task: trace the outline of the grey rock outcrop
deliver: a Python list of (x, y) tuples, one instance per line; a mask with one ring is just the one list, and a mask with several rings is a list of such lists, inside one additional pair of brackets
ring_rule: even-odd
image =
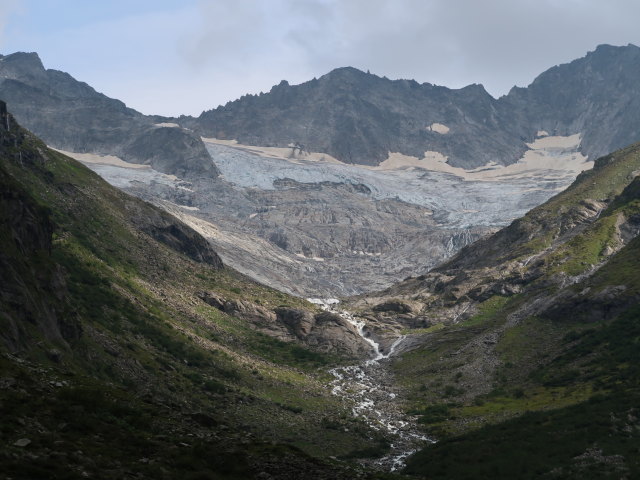
[(299, 342), (316, 351), (339, 354), (356, 357), (365, 357), (370, 354), (371, 347), (358, 333), (355, 327), (338, 315), (330, 312), (321, 312), (317, 313), (302, 308), (280, 307), (272, 309), (246, 301), (233, 299), (228, 300), (214, 292), (199, 292), (198, 297), (204, 302), (227, 314), (249, 322), (260, 332), (285, 342)]
[(224, 268), (222, 261), (209, 242), (194, 230), (168, 213), (158, 209), (140, 209), (136, 203), (129, 206), (132, 222), (142, 231), (146, 233), (158, 241), (200, 263), (206, 263), (218, 269)]
[(284, 308), (280, 307), (275, 310), (278, 320), (284, 324), (289, 330), (299, 338), (305, 338), (311, 333), (315, 325), (316, 320), (312, 313), (308, 311), (300, 309)]

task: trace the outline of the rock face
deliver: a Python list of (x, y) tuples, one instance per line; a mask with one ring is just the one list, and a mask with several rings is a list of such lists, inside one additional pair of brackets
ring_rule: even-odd
[[(339, 68), (321, 77), (297, 86), (291, 86), (285, 81), (272, 88), (268, 94), (256, 96), (248, 95), (239, 100), (206, 112), (189, 124), (206, 136), (233, 139), (245, 144), (284, 147), (293, 142), (300, 144), (305, 150), (326, 153), (346, 163), (374, 165), (386, 159), (390, 151), (420, 157), (428, 150), (437, 151), (449, 156), (451, 164), (469, 167), (484, 165), (490, 161), (518, 158), (527, 149), (521, 141), (513, 142), (517, 135), (502, 127), (510, 125), (509, 119), (496, 102), (480, 85), (473, 85), (457, 90), (406, 80), (393, 81), (351, 68)], [(430, 128), (436, 122), (450, 128), (446, 135)]]
[(354, 327), (338, 315), (327, 312), (314, 313), (308, 310), (299, 308), (279, 307), (272, 309), (243, 300), (227, 300), (214, 292), (201, 292), (198, 297), (203, 301), (227, 314), (246, 321), (253, 325), (260, 332), (283, 341), (301, 343), (316, 351), (354, 357), (365, 357), (370, 354), (370, 346), (358, 333)]
[(407, 80), (392, 81), (351, 68), (340, 68), (311, 81), (293, 87), (284, 80), (267, 94), (250, 95), (203, 113), (196, 119), (180, 119), (206, 136), (224, 139), (235, 139), (244, 144), (285, 147), (292, 143), (300, 145), (306, 150), (327, 153), (344, 162), (375, 165), (386, 159), (391, 151), (422, 158), (425, 151), (435, 151), (447, 156), (449, 165), (473, 168), (493, 161), (504, 165), (516, 162), (539, 131), (545, 131), (552, 135), (582, 134), (581, 152), (593, 159), (638, 140), (640, 122), (640, 88), (635, 80), (640, 72), (640, 48), (633, 45), (622, 47), (602, 45), (582, 58), (550, 69), (542, 74), (527, 88), (515, 88), (506, 96), (495, 100), (479, 85), (471, 85), (458, 90)]
[(132, 221), (140, 230), (148, 234), (156, 240), (200, 263), (206, 263), (218, 269), (223, 267), (222, 261), (209, 242), (194, 230), (164, 211), (155, 209), (151, 210), (147, 209), (143, 211), (136, 205), (129, 206)]
[(568, 64), (556, 66), (539, 75), (528, 88), (513, 88), (509, 94), (499, 100), (522, 116), (522, 123), (529, 124), (535, 129), (547, 131), (551, 135), (582, 133), (581, 151), (594, 159), (638, 141), (640, 128), (640, 86), (637, 81), (640, 71), (640, 48), (636, 46), (616, 47), (608, 45), (601, 45), (584, 57)]
[(200, 138), (187, 130), (180, 128), (157, 127), (152, 119), (128, 107), (123, 103), (97, 92), (87, 84), (76, 80), (67, 73), (45, 68), (36, 53), (16, 53), (0, 57), (0, 98), (6, 102), (18, 121), (52, 146), (69, 151), (116, 155), (131, 163), (147, 164), (161, 172), (186, 176), (206, 174), (215, 178), (218, 174)]

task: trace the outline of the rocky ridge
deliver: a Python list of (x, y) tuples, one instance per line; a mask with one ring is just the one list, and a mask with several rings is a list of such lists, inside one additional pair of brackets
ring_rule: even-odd
[(67, 151), (119, 156), (131, 163), (150, 165), (160, 172), (186, 177), (197, 175), (217, 176), (217, 172), (200, 138), (189, 131), (170, 124), (157, 123), (152, 119), (128, 107), (123, 103), (97, 92), (87, 84), (76, 80), (67, 73), (45, 68), (36, 53), (16, 53), (0, 57), (0, 96), (20, 122), (52, 146)]
[(310, 152), (322, 152), (347, 163), (378, 165), (393, 152), (423, 158), (426, 151), (443, 154), (450, 165), (467, 168), (481, 167), (491, 162), (507, 165), (518, 161), (538, 132), (545, 131), (552, 135), (572, 135), (580, 132), (583, 139), (580, 152), (593, 159), (636, 141), (640, 118), (637, 113), (640, 94), (635, 79), (640, 70), (640, 48), (633, 45), (619, 47), (601, 45), (584, 57), (552, 68), (540, 75), (527, 88), (515, 88), (507, 95), (495, 100), (479, 85), (472, 85), (456, 90), (410, 80), (391, 80), (350, 68), (339, 68), (317, 79), (293, 86), (283, 81), (265, 94), (250, 95), (203, 113), (197, 118), (181, 117), (175, 120), (200, 132), (203, 136), (236, 140), (242, 144), (281, 147), (295, 144)]

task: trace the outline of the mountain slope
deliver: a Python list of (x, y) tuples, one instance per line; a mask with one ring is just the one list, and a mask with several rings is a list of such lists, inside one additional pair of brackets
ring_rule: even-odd
[(423, 276), (409, 279), (388, 290), (353, 302), (369, 320), (374, 334), (382, 335), (391, 327), (408, 335), (402, 357), (395, 362), (396, 377), (405, 386), (409, 411), (419, 416), (427, 431), (441, 438), (437, 445), (426, 448), (409, 461), (407, 471), (441, 478), (632, 478), (640, 473), (640, 457), (636, 447), (640, 434), (636, 407), (640, 399), (637, 346), (640, 314), (640, 281), (638, 260), (640, 256), (640, 143), (597, 160), (593, 170), (581, 174), (571, 187), (495, 234), (461, 250), (453, 259)]
[[(392, 81), (351, 68), (339, 68), (317, 79), (295, 86), (290, 86), (284, 81), (263, 95), (249, 95), (216, 109), (205, 112), (195, 121), (185, 123), (209, 137), (235, 139), (244, 144), (286, 147), (292, 143), (301, 144), (306, 151), (326, 153), (346, 163), (377, 165), (387, 158), (390, 152), (397, 152), (422, 158), (427, 150), (440, 152), (449, 157), (452, 165), (471, 168), (495, 161), (510, 163), (521, 156), (526, 147), (509, 127), (509, 120), (494, 99), (479, 85), (473, 85), (457, 90), (406, 80)], [(445, 125), (449, 133), (431, 129), (433, 124)]]
[(557, 135), (570, 135), (580, 131), (583, 139), (581, 148), (584, 153), (594, 159), (638, 141), (638, 134), (640, 122), (640, 88), (636, 80), (640, 74), (640, 48), (631, 44), (624, 47), (601, 45), (584, 57), (550, 69), (540, 75), (526, 88), (515, 88), (500, 101), (521, 112), (533, 127)]
[(636, 80), (640, 67), (640, 48), (633, 45), (622, 47), (601, 45), (583, 58), (546, 70), (528, 88), (514, 88), (508, 95), (496, 100), (479, 85), (471, 85), (458, 90), (407, 80), (394, 81), (350, 68), (337, 69), (317, 79), (291, 87), (285, 80), (265, 94), (247, 96), (203, 113), (196, 120), (181, 116), (177, 121), (210, 137), (238, 140), (241, 144), (284, 147), (294, 143), (309, 151), (326, 153), (344, 162), (371, 165), (380, 164), (392, 151), (423, 159), (426, 151), (438, 152), (446, 156), (450, 165), (467, 168), (481, 167), (491, 162), (507, 165), (517, 162), (539, 131), (566, 136), (580, 134), (582, 138), (581, 152), (593, 159), (638, 140), (640, 92)]
[(218, 173), (200, 138), (183, 129), (159, 124), (122, 103), (97, 92), (87, 84), (76, 80), (67, 73), (45, 68), (36, 53), (15, 53), (7, 56), (0, 56), (0, 98), (4, 100), (20, 122), (52, 146), (67, 151), (116, 155), (129, 162), (148, 164), (158, 171), (179, 176), (206, 175), (216, 178)]
[[(290, 292), (311, 297), (347, 295), (384, 288), (414, 272), (426, 272), (466, 244), (512, 220), (566, 186), (591, 163), (578, 152), (588, 142), (569, 126), (556, 132), (574, 134), (561, 137), (538, 117), (555, 118), (541, 93), (525, 101), (494, 100), (478, 85), (456, 90), (408, 81), (392, 81), (349, 68), (338, 69), (316, 80), (298, 86), (278, 85), (271, 94), (247, 97), (202, 115), (200, 119), (145, 117), (63, 73), (44, 69), (36, 54), (13, 54), (0, 58), (0, 97), (6, 96), (19, 119), (56, 147), (69, 152), (117, 186), (180, 215), (183, 220), (202, 227), (228, 264), (254, 278)], [(611, 116), (625, 99), (604, 88), (601, 81), (591, 91), (588, 103)], [(613, 48), (615, 61), (609, 63), (608, 83), (633, 71), (633, 47)], [(205, 143), (195, 133), (287, 148), (263, 149), (205, 138)], [(343, 164), (313, 150), (331, 152), (341, 159), (375, 165), (393, 153), (381, 168)], [(580, 83), (572, 75), (589, 75), (589, 67), (561, 74), (562, 85)], [(451, 166), (483, 166), (491, 162), (514, 164), (509, 169), (496, 166), (469, 172)], [(78, 152), (115, 155), (119, 158), (90, 155), (78, 156)], [(599, 135), (612, 135), (605, 121)], [(636, 88), (628, 83), (630, 104)], [(579, 62), (591, 65), (592, 53)], [(546, 127), (552, 135), (537, 131)], [(425, 150), (433, 151), (423, 160)]]
[(327, 366), (358, 354), (366, 355), (368, 346), (341, 318), (316, 311), (307, 302), (261, 286), (224, 267), (210, 245), (193, 230), (161, 210), (118, 191), (77, 162), (54, 151), (19, 126), (0, 103), (0, 327), (0, 381), (3, 421), (0, 431), (2, 472), (13, 478), (126, 478), (252, 478), (263, 472), (274, 478), (300, 478), (301, 471), (315, 478), (349, 478), (362, 473), (328, 459), (380, 442), (380, 435), (349, 416), (343, 405), (324, 388)]

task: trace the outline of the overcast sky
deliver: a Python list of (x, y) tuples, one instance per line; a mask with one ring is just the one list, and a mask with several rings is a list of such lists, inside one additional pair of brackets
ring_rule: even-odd
[(66, 71), (78, 79), (144, 113), (169, 115), (196, 114), (249, 93), (265, 92), (284, 78), (295, 85), (342, 66), (352, 66), (394, 79), (405, 78), (456, 88), (479, 82), (495, 97), (506, 94), (513, 85), (526, 86), (546, 68), (581, 57), (601, 43), (640, 45), (640, 0), (167, 0), (0, 0), (0, 53), (7, 54), (17, 51), (37, 51), (46, 67)]

